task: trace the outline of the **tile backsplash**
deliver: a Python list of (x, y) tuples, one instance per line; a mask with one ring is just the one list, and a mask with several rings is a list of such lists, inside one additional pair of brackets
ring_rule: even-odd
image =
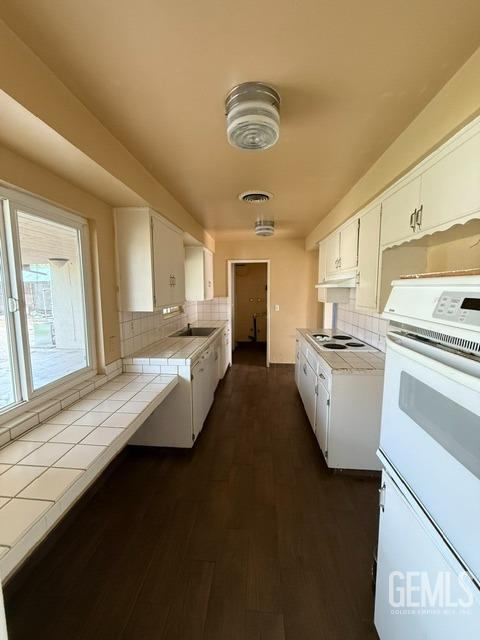
[(154, 343), (173, 332), (181, 329), (189, 323), (193, 323), (199, 320), (227, 320), (230, 316), (230, 304), (228, 298), (214, 298), (214, 299), (202, 302), (185, 302), (183, 306), (184, 312), (173, 317), (164, 317), (161, 310), (154, 312), (119, 312), (119, 317), (121, 344), (121, 354), (123, 358)]
[(379, 313), (362, 309), (359, 310), (355, 308), (355, 289), (351, 289), (350, 296), (348, 303), (337, 304), (336, 315), (336, 328), (353, 336), (385, 352), (385, 343), (388, 321), (382, 319)]

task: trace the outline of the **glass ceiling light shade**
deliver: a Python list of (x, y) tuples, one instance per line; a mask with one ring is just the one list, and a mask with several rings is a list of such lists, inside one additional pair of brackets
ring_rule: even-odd
[(227, 134), (228, 140), (231, 145), (242, 149), (253, 150), (267, 149), (275, 144), (279, 138), (280, 116), (280, 96), (272, 87), (260, 82), (247, 82), (235, 86), (228, 94), (225, 102), (227, 121)]
[(267, 237), (273, 235), (275, 228), (275, 224), (273, 220), (268, 220), (260, 219), (255, 222), (255, 232), (257, 236)]

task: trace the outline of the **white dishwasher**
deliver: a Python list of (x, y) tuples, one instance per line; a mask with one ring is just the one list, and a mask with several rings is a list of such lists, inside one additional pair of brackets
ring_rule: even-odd
[(216, 363), (214, 359), (214, 350), (210, 346), (200, 357), (192, 368), (192, 401), (193, 415), (193, 432), (195, 440), (200, 433), (214, 399), (214, 391), (215, 387), (213, 383), (214, 374), (214, 370)]

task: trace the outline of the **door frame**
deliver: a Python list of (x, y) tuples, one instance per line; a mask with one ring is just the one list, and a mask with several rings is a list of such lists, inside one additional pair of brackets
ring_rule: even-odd
[(228, 286), (227, 293), (231, 307), (231, 333), (232, 337), (231, 344), (231, 356), (233, 362), (233, 352), (235, 344), (235, 288), (234, 267), (238, 264), (267, 264), (267, 334), (266, 357), (266, 367), (270, 367), (270, 310), (270, 259), (233, 259), (228, 261)]

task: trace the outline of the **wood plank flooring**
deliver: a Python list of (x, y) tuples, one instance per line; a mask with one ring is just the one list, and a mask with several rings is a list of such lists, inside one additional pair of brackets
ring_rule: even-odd
[(193, 451), (157, 450), (129, 447), (110, 472), (61, 528), (7, 585), (5, 597), (10, 639), (88, 640), (375, 640), (370, 568), (377, 532), (377, 480), (332, 474), (326, 469), (299, 400), (290, 366), (262, 367), (236, 363), (216, 392), (216, 400), (202, 434)]

